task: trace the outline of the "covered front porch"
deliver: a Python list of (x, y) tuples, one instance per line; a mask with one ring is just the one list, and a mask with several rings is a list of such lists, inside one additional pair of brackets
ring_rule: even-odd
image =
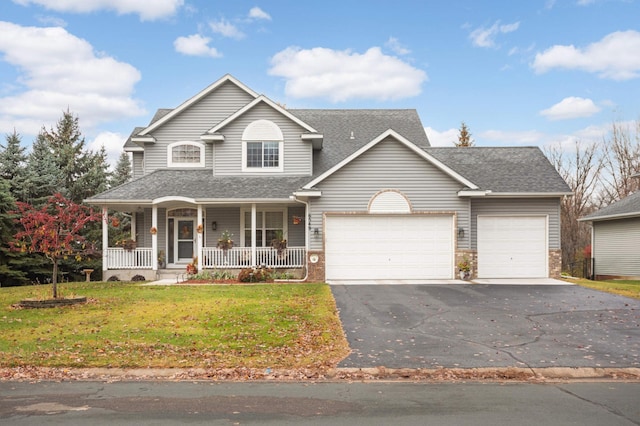
[[(164, 270), (185, 273), (188, 264), (194, 265), (198, 272), (218, 269), (239, 271), (243, 268), (261, 266), (292, 272), (302, 277), (306, 269), (308, 240), (308, 214), (306, 204), (293, 201), (277, 203), (243, 203), (235, 204), (213, 203), (200, 203), (178, 197), (155, 200), (149, 205), (102, 205), (103, 219), (103, 280), (114, 276), (122, 280), (130, 279), (134, 275), (141, 275), (148, 279), (156, 279)], [(130, 216), (130, 239), (109, 246), (109, 232), (114, 226), (109, 221), (109, 210), (124, 212)], [(224, 237), (229, 237), (231, 244), (222, 244)]]

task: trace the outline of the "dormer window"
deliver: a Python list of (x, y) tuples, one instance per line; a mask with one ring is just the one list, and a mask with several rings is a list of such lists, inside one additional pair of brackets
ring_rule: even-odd
[(205, 167), (205, 148), (202, 143), (189, 141), (174, 142), (168, 146), (167, 159), (167, 163), (168, 167)]
[(256, 120), (248, 125), (243, 133), (242, 140), (242, 170), (246, 172), (279, 172), (283, 171), (283, 135), (281, 129), (274, 123), (268, 120)]

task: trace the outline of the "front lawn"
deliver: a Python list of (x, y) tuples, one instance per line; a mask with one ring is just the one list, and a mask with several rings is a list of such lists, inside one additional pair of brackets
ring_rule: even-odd
[(619, 280), (597, 281), (593, 281), (586, 279), (567, 279), (567, 281), (586, 287), (602, 291), (620, 295), (633, 298), (640, 299), (640, 281), (634, 280)]
[(27, 366), (58, 367), (148, 367), (163, 368), (178, 367), (225, 368), (241, 367), (256, 368), (318, 368), (334, 366), (348, 354), (348, 345), (344, 336), (330, 289), (326, 284), (217, 285), (213, 286), (142, 286), (133, 283), (94, 282), (60, 284), (62, 295), (88, 296), (88, 304), (67, 307), (43, 309), (22, 309), (12, 306), (24, 298), (49, 297), (52, 288), (43, 286), (0, 288), (0, 367)]

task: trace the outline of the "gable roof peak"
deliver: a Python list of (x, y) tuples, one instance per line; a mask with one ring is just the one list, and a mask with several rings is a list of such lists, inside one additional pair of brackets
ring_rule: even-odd
[(256, 98), (260, 95), (238, 80), (230, 74), (225, 74), (225, 75), (181, 104), (177, 107), (169, 111), (154, 121), (148, 126), (138, 133), (138, 136), (144, 136), (155, 129), (159, 127), (215, 90), (219, 87), (228, 82), (233, 84), (254, 98)]

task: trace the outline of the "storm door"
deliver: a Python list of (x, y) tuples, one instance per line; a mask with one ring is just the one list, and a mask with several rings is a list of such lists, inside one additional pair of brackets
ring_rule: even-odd
[(193, 261), (195, 250), (195, 224), (196, 220), (192, 218), (175, 218), (175, 228), (174, 233), (175, 243), (174, 245), (177, 249), (176, 263), (187, 263)]

